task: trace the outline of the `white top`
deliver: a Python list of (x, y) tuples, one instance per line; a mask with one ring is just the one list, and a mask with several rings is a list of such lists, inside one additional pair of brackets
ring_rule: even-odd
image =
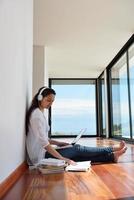
[(40, 162), (40, 160), (44, 158), (45, 156), (45, 152), (46, 152), (45, 148), (49, 143), (48, 139), (48, 135), (49, 127), (46, 119), (44, 115), (39, 108), (37, 108), (31, 113), (29, 125), (29, 130), (27, 135), (26, 142), (27, 152), (30, 160), (29, 164), (33, 164), (34, 165)]

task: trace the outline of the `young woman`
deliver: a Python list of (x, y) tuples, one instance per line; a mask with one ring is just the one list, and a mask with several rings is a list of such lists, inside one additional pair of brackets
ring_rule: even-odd
[(34, 165), (38, 163), (41, 159), (46, 158), (53, 157), (59, 159), (65, 160), (66, 162), (70, 164), (74, 164), (75, 162), (73, 161), (82, 161), (91, 160), (91, 162), (117, 162), (119, 157), (125, 152), (127, 148), (126, 149), (125, 142), (123, 141), (119, 143), (121, 144), (117, 147), (90, 147), (79, 145), (77, 144), (71, 147), (58, 149), (53, 148), (52, 144), (59, 146), (63, 146), (69, 144), (67, 143), (53, 140), (48, 138), (48, 134), (49, 128), (47, 121), (47, 120), (44, 115), (44, 109), (49, 109), (51, 106), (55, 98), (56, 94), (54, 90), (50, 88), (42, 87), (34, 97), (31, 104), (26, 116), (26, 134), (27, 132), (26, 140), (26, 144), (28, 159), (28, 164), (30, 165)]

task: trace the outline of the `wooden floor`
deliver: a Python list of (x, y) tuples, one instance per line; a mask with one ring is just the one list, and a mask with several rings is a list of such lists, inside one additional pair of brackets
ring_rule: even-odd
[[(134, 199), (134, 145), (127, 144), (128, 148), (127, 152), (120, 158), (119, 163), (92, 165), (91, 167), (91, 171), (87, 172), (67, 172), (60, 174), (46, 175), (42, 175), (35, 171), (29, 171), (27, 170), (25, 174), (21, 177), (11, 189), (4, 197), (3, 200), (114, 200), (112, 199), (121, 200), (127, 200)], [(106, 146), (120, 143), (117, 141), (103, 139), (87, 138), (89, 139), (82, 138), (79, 143), (83, 144), (84, 143), (89, 146)]]

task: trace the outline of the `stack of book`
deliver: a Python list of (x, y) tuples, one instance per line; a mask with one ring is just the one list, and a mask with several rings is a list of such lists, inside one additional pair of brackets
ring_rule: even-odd
[(49, 174), (60, 173), (64, 172), (64, 167), (62, 166), (56, 166), (45, 165), (38, 167), (38, 170), (43, 174)]
[(38, 170), (43, 174), (48, 174), (61, 173), (65, 171), (66, 164), (65, 161), (57, 159), (51, 158), (47, 158), (49, 159), (42, 159), (39, 164), (38, 166)]
[(65, 162), (65, 161), (57, 159), (51, 158), (47, 158), (49, 159), (45, 159), (41, 160), (37, 168), (38, 168), (39, 171), (43, 174), (48, 174), (61, 173), (65, 171), (71, 171), (84, 172), (89, 171), (89, 170), (91, 166), (91, 161), (86, 161), (78, 162), (77, 161), (75, 165), (67, 165)]

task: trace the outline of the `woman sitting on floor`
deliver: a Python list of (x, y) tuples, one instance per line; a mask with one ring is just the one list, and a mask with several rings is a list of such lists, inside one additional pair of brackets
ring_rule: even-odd
[(47, 120), (44, 115), (44, 109), (49, 109), (51, 106), (55, 98), (56, 93), (53, 89), (45, 87), (41, 87), (33, 99), (30, 107), (28, 111), (27, 110), (26, 123), (26, 131), (27, 135), (26, 140), (26, 146), (29, 159), (28, 164), (30, 165), (34, 165), (40, 162), (41, 159), (46, 158), (54, 157), (55, 158), (64, 160), (68, 163), (71, 164), (76, 163), (73, 161), (86, 161), (91, 160), (92, 164), (94, 162), (117, 162), (119, 157), (126, 152), (127, 147), (126, 146), (124, 141), (121, 141), (118, 147), (90, 147), (84, 146), (77, 144), (70, 147), (61, 149), (57, 149), (53, 148), (52, 144), (59, 146), (63, 146), (69, 144), (65, 142), (56, 141), (48, 138), (49, 124), (48, 126)]

